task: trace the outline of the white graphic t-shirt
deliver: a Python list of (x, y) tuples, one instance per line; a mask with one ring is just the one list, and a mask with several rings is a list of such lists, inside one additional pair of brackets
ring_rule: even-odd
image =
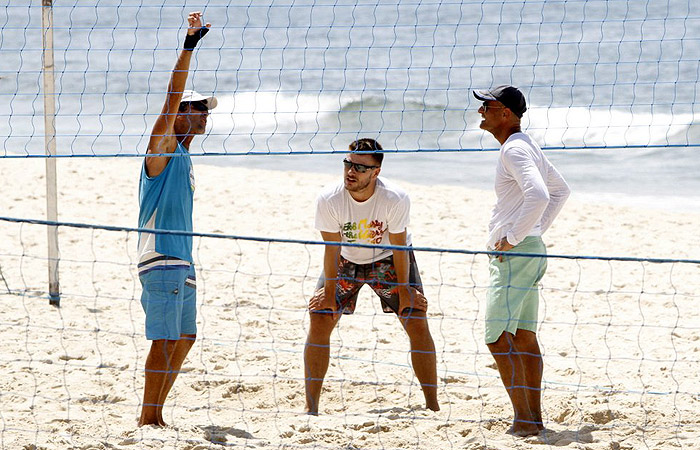
[[(391, 245), (387, 233), (401, 233), (409, 226), (410, 206), (410, 199), (405, 191), (381, 178), (377, 179), (374, 195), (364, 202), (356, 202), (345, 188), (343, 183), (324, 189), (318, 197), (316, 206), (315, 229), (325, 232), (341, 232), (341, 242), (378, 245)], [(393, 254), (390, 249), (353, 247), (342, 246), (341, 255), (346, 259), (357, 264), (366, 264), (382, 259)], [(407, 245), (411, 244), (410, 233), (407, 237)]]

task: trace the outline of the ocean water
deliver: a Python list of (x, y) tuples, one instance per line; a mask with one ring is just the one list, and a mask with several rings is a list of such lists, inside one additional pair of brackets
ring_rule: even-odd
[[(696, 210), (700, 205), (700, 101), (700, 3), (693, 0), (450, 1), (374, 0), (163, 1), (159, 3), (136, 0), (82, 1), (55, 2), (54, 25), (58, 154), (142, 156), (154, 120), (160, 110), (170, 74), (181, 43), (187, 10), (202, 10), (213, 27), (194, 57), (189, 87), (219, 96), (220, 104), (211, 117), (210, 133), (191, 147), (197, 163), (226, 164), (306, 172), (340, 172), (341, 153), (355, 137), (376, 137), (389, 152), (383, 172), (389, 177), (425, 184), (445, 183), (487, 189), (492, 187), (497, 141), (479, 129), (478, 103), (470, 90), (505, 83), (521, 86), (530, 103), (523, 127), (538, 140), (577, 194), (599, 201), (678, 210)], [(0, 3), (0, 158), (43, 153), (42, 40), (40, 5), (6, 0)]]

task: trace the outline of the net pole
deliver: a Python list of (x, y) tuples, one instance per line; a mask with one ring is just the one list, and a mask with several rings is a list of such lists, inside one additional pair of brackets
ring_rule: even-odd
[[(57, 209), (57, 187), (56, 158), (52, 157), (56, 155), (55, 104), (54, 50), (53, 43), (53, 19), (52, 0), (42, 0), (43, 61), (43, 89), (45, 140), (46, 166), (47, 220), (56, 222), (58, 218)], [(60, 307), (58, 230), (56, 226), (47, 226), (48, 248), (49, 301), (49, 304)]]

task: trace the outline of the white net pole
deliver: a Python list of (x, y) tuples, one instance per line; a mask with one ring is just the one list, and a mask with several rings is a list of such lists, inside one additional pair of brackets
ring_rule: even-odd
[[(47, 215), (47, 221), (57, 221), (57, 191), (56, 158), (52, 157), (56, 155), (55, 104), (55, 88), (53, 42), (53, 19), (52, 0), (43, 0), (42, 7), (43, 53), (44, 120), (45, 132), (46, 171)], [(59, 306), (60, 302), (59, 287), (59, 268), (58, 231), (56, 226), (47, 226), (48, 248), (49, 296), (50, 304)]]

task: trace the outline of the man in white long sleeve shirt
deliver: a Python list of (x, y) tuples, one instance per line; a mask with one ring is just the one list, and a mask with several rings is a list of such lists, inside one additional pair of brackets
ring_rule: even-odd
[[(546, 255), (546, 249), (541, 236), (550, 226), (570, 194), (568, 185), (530, 136), (521, 131), (520, 121), (527, 108), (523, 94), (514, 86), (499, 86), (489, 90), (473, 91), (474, 96), (485, 103), (478, 109), (483, 119), (479, 127), (493, 134), (501, 145), (497, 166), (495, 188), (497, 199), (489, 226), (488, 248), (495, 251)], [(509, 433), (519, 436), (537, 435), (544, 428), (541, 410), (541, 386), (543, 362), (536, 335), (539, 300), (538, 284), (545, 272), (547, 263), (544, 256), (518, 256), (502, 255), (492, 257), (490, 263), (490, 286), (486, 310), (485, 340), (497, 364), (499, 372), (514, 409), (514, 421)]]

